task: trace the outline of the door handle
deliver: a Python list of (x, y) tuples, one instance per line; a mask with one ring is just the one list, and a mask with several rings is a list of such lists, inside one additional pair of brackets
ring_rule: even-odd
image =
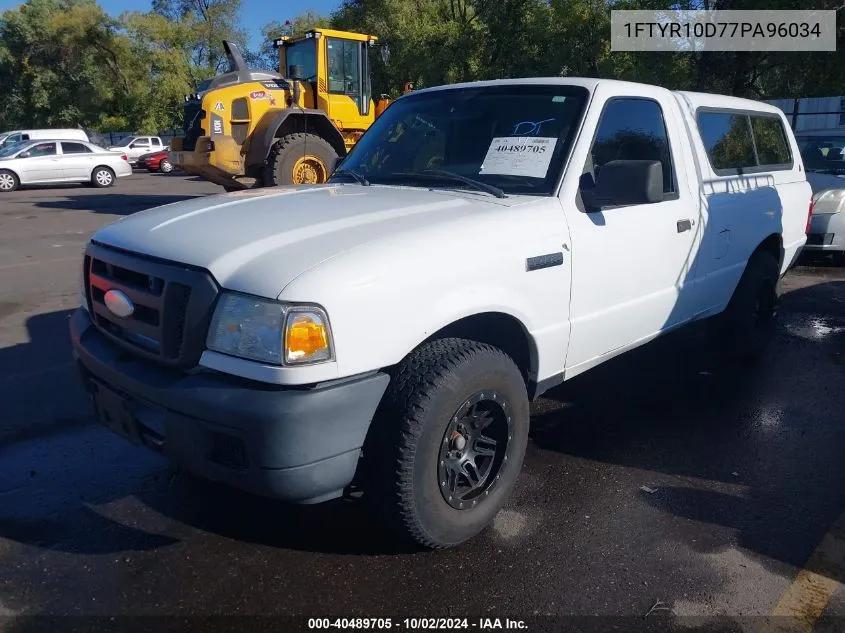
[(694, 221), (689, 219), (686, 219), (677, 221), (677, 232), (680, 233), (691, 230), (692, 226), (694, 225)]

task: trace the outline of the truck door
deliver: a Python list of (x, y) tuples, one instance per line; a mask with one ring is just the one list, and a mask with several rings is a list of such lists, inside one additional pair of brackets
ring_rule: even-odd
[(366, 42), (326, 36), (327, 89), (328, 93), (329, 115), (333, 120), (341, 122), (343, 127), (349, 129), (360, 129), (366, 127), (360, 119), (368, 115), (371, 101), (368, 72), (366, 67), (367, 55)]
[(130, 145), (128, 153), (130, 160), (134, 162), (143, 155), (151, 151), (150, 141), (150, 137), (139, 137)]
[[(574, 153), (563, 195), (573, 196), (563, 200), (570, 226), (572, 243), (571, 339), (566, 366), (570, 376), (585, 370), (607, 358), (689, 319), (694, 306), (693, 272), (699, 241), (700, 218), (698, 200), (687, 184), (694, 167), (682, 121), (670, 94), (659, 89), (638, 88), (627, 95), (624, 87), (599, 83), (585, 123), (585, 130)], [(660, 160), (664, 180), (663, 199), (654, 203), (589, 210), (585, 208), (580, 192), (591, 185), (603, 166), (611, 160)]]

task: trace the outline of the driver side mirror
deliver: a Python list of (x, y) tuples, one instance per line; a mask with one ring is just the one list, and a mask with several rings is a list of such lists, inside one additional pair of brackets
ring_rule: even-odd
[(615, 160), (607, 163), (598, 170), (598, 177), (593, 187), (586, 186), (585, 180), (592, 181), (588, 173), (582, 179), (581, 195), (588, 211), (596, 211), (605, 207), (638, 205), (655, 203), (663, 200), (663, 172), (661, 162), (652, 160)]
[(25, 151), (18, 155), (18, 158), (26, 158), (31, 157), (31, 151)]

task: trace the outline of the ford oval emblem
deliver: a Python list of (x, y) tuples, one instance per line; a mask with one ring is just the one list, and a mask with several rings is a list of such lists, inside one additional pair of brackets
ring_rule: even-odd
[(119, 317), (124, 318), (131, 316), (135, 310), (135, 306), (127, 295), (122, 291), (114, 289), (109, 289), (104, 296), (104, 301), (106, 306), (110, 312)]

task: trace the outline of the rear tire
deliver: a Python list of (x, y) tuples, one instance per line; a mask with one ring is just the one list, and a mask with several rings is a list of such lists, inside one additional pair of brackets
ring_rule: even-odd
[(777, 309), (779, 297), (779, 265), (777, 260), (771, 253), (764, 251), (756, 251), (747, 263), (746, 268), (725, 311), (714, 319), (714, 334), (719, 337), (718, 346), (725, 360), (741, 362), (753, 362), (760, 358), (773, 337), (777, 319)]
[(111, 168), (104, 166), (99, 166), (94, 169), (92, 173), (91, 182), (94, 187), (100, 188), (104, 188), (113, 186), (115, 182), (115, 175)]
[(323, 138), (311, 133), (293, 133), (278, 139), (270, 150), (262, 176), (263, 186), (270, 186), (300, 184), (319, 184), (325, 182), (333, 169), (338, 157), (333, 147)]
[(0, 170), (0, 192), (9, 192), (17, 190), (20, 185), (19, 179), (15, 173), (7, 170)]
[(159, 164), (159, 171), (165, 174), (173, 172), (173, 165), (166, 159), (162, 159)]
[(446, 548), (465, 542), (488, 526), (508, 498), (520, 471), (528, 441), (529, 413), (526, 387), (521, 373), (511, 358), (493, 346), (462, 339), (442, 339), (425, 344), (410, 354), (399, 366), (377, 412), (364, 449), (365, 497), (385, 523), (401, 536), (427, 548)]

